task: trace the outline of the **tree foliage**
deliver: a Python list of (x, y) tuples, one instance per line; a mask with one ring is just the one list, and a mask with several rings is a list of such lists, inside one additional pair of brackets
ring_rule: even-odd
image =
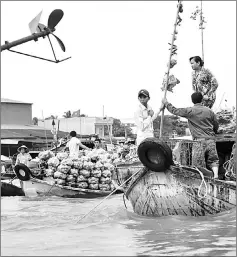
[(36, 117), (35, 116), (32, 120), (33, 125), (38, 125), (38, 118)]
[(64, 113), (63, 117), (66, 118), (71, 118), (72, 116), (70, 109), (69, 111), (64, 112)]
[(49, 117), (45, 118), (45, 120), (56, 119), (59, 117), (56, 115), (50, 115)]
[[(123, 137), (127, 136), (130, 137), (134, 137), (134, 133), (133, 135), (132, 130), (129, 125), (126, 125), (122, 123), (121, 122), (119, 119), (115, 119), (114, 117), (112, 127), (113, 136), (118, 137)], [(107, 132), (108, 134), (108, 129), (106, 125), (105, 133)], [(126, 133), (125, 131), (126, 129)]]
[[(188, 125), (186, 121), (182, 121), (181, 122), (180, 117), (172, 115), (164, 115), (163, 126), (163, 135), (166, 136), (172, 136), (174, 130), (179, 136), (185, 135), (185, 131), (187, 127), (188, 129)], [(159, 116), (154, 120), (153, 124), (155, 137), (159, 137), (160, 130), (161, 116)]]

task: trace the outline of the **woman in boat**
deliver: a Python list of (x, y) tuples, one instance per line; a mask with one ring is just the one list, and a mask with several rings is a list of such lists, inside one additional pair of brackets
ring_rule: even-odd
[(138, 95), (138, 99), (140, 103), (135, 113), (135, 123), (137, 127), (137, 141), (136, 139), (137, 146), (145, 139), (149, 137), (154, 137), (153, 121), (154, 121), (161, 111), (163, 107), (163, 104), (157, 113), (154, 113), (154, 112), (149, 104), (148, 106), (148, 101), (150, 100), (150, 96), (148, 91), (144, 89), (143, 89), (139, 91)]
[(32, 158), (30, 154), (27, 152), (29, 152), (28, 148), (24, 145), (21, 146), (16, 150), (20, 153), (17, 156), (15, 165), (22, 164), (23, 164), (27, 166), (28, 163), (31, 159), (32, 161)]
[(182, 117), (187, 118), (190, 131), (194, 141), (192, 148), (192, 165), (205, 167), (205, 155), (207, 158), (207, 167), (211, 168), (214, 174), (214, 178), (218, 178), (219, 160), (216, 147), (215, 138), (215, 134), (217, 133), (219, 125), (216, 117), (214, 113), (211, 109), (207, 107), (202, 105), (203, 96), (200, 92), (196, 92), (191, 95), (192, 101), (194, 105), (193, 107), (183, 108), (176, 108), (164, 98), (162, 101), (165, 106), (169, 112), (175, 115)]
[(203, 67), (204, 63), (200, 57), (198, 56), (194, 56), (189, 59), (192, 69), (194, 70), (192, 74), (192, 88), (194, 92), (201, 92), (203, 96), (203, 102), (202, 100), (203, 105), (212, 108), (213, 105), (216, 99), (216, 91), (218, 87), (218, 83), (216, 79), (210, 71), (210, 70)]

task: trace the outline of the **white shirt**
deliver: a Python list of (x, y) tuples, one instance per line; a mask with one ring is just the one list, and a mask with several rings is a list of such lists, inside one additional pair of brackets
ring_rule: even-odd
[(73, 136), (67, 144), (66, 147), (70, 148), (69, 149), (70, 154), (69, 154), (71, 158), (73, 156), (78, 157), (79, 151), (79, 145), (81, 142), (78, 138), (74, 137)]
[(153, 109), (148, 105), (147, 104), (147, 108), (143, 105), (141, 103), (135, 113), (135, 123), (137, 127), (137, 145), (139, 145), (141, 141), (145, 139), (146, 138), (155, 136), (154, 135), (153, 122), (155, 118), (156, 118), (158, 113), (155, 114), (151, 117), (152, 116), (148, 115), (148, 111)]
[(20, 163), (25, 165), (27, 166), (28, 161), (30, 161), (32, 159), (29, 153), (23, 153), (25, 154), (20, 153), (17, 155), (16, 164), (16, 165), (20, 164)]

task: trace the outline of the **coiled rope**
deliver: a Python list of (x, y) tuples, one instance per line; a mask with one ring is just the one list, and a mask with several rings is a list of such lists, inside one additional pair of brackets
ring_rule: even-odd
[(235, 165), (234, 161), (235, 147), (236, 144), (235, 143), (232, 147), (232, 151), (231, 154), (230, 159), (223, 164), (223, 168), (226, 170), (225, 175), (226, 178), (234, 177), (236, 180), (236, 175), (234, 171)]
[[(202, 179), (202, 181), (198, 189), (198, 197), (203, 198), (205, 198), (207, 195), (208, 190), (207, 185), (202, 172), (196, 167), (193, 168), (198, 171)], [(206, 190), (206, 191), (204, 195), (203, 196), (200, 194), (201, 190), (201, 188), (204, 183)]]

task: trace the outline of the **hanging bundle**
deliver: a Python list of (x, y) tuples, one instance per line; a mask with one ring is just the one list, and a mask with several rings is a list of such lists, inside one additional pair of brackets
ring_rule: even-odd
[[(169, 75), (170, 69), (172, 69), (177, 63), (177, 59), (176, 61), (175, 57), (177, 54), (177, 49), (178, 51), (177, 45), (174, 44), (174, 41), (177, 40), (177, 33), (178, 35), (177, 26), (181, 25), (182, 20), (180, 16), (180, 13), (183, 13), (183, 8), (182, 1), (179, 0), (178, 2), (176, 16), (174, 27), (174, 30), (172, 36), (172, 41), (168, 44), (171, 46), (169, 50), (170, 50), (169, 63), (168, 61), (167, 67), (168, 65), (168, 70), (165, 74), (165, 77), (162, 84), (161, 90), (164, 91), (164, 97), (166, 97), (167, 90), (171, 92), (173, 92), (173, 88), (178, 84), (180, 83), (180, 81), (172, 75)], [(160, 139), (162, 136), (163, 125), (164, 117), (164, 111), (163, 109), (161, 114), (160, 133)]]
[(177, 7), (179, 8), (177, 14), (175, 25), (174, 33), (172, 35), (172, 43), (168, 43), (170, 46), (169, 50), (171, 51), (170, 59), (168, 65), (167, 63), (168, 71), (168, 72), (166, 72), (164, 77), (163, 80), (161, 90), (164, 91), (166, 90), (170, 92), (173, 92), (173, 88), (178, 84), (181, 82), (173, 75), (174, 74), (169, 75), (169, 71), (171, 69), (177, 64), (177, 59), (176, 61), (175, 57), (177, 54), (178, 47), (174, 43), (175, 40), (177, 40), (177, 36), (178, 32), (176, 28), (181, 25), (182, 19), (179, 14), (183, 12), (183, 7), (182, 3), (179, 3)]

